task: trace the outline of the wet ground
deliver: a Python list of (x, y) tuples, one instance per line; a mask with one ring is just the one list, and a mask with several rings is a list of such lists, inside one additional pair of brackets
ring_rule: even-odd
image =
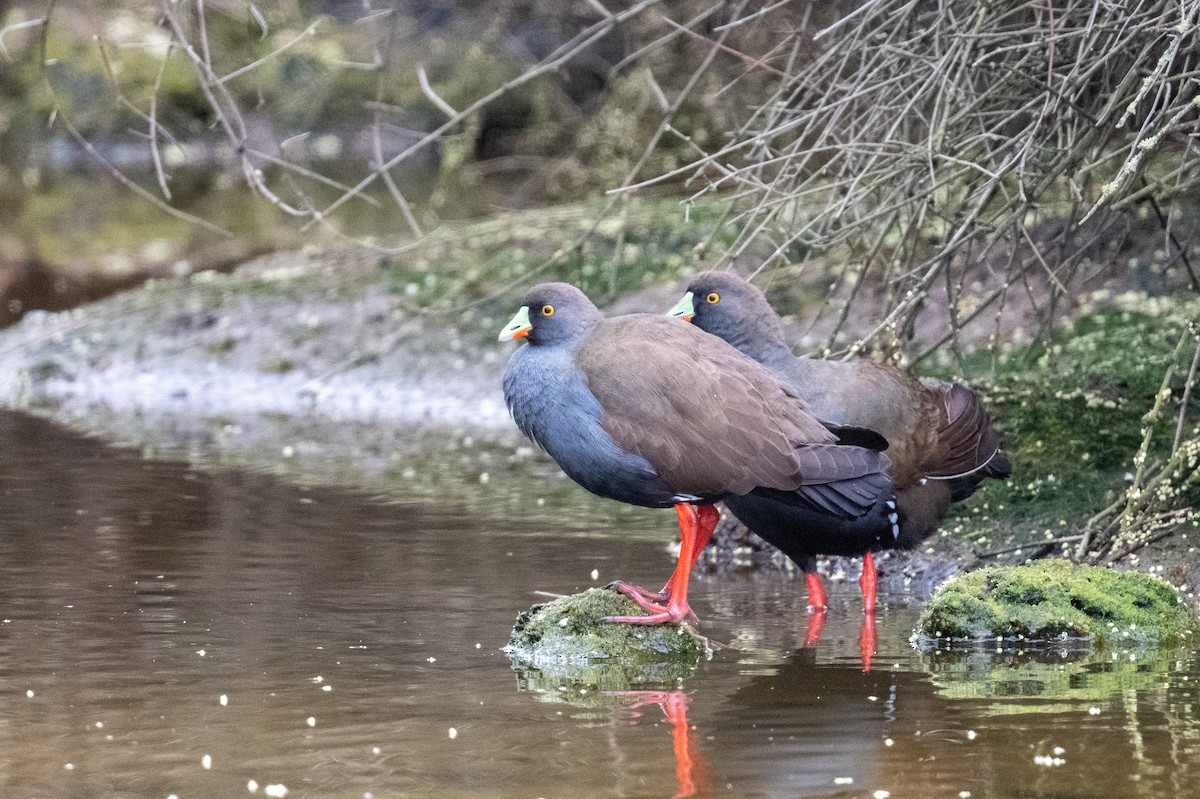
[(878, 623), (878, 651), (865, 673), (859, 649), (861, 613), (850, 584), (834, 586), (829, 621), (811, 646), (801, 583), (779, 573), (698, 577), (692, 599), (704, 632), (723, 645), (711, 659), (674, 684), (601, 691), (515, 670), (501, 650), (517, 612), (538, 600), (537, 590), (565, 593), (620, 577), (653, 585), (668, 573), (669, 512), (606, 516), (569, 490), (483, 507), (398, 482), (390, 493), (371, 495), (217, 465), (199, 469), (175, 460), (150, 460), (24, 415), (0, 413), (0, 795), (23, 797), (219, 797), (284, 794), (294, 797), (659, 797), (680, 795), (750, 797), (1072, 797), (1195, 796), (1200, 770), (1200, 661), (1194, 649), (1077, 659), (1064, 653), (919, 653), (907, 642), (919, 607), (904, 596), (885, 596)]

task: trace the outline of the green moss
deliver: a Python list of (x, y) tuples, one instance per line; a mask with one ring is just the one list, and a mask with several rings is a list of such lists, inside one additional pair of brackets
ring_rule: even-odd
[(661, 684), (690, 674), (706, 651), (706, 643), (685, 627), (674, 625), (638, 625), (607, 622), (605, 616), (644, 615), (643, 611), (627, 597), (609, 588), (595, 588), (530, 608), (518, 617), (509, 643), (505, 648), (526, 680), (543, 688), (547, 682), (597, 686), (607, 690), (617, 690), (635, 685)]
[[(1176, 363), (1172, 392), (1154, 432), (1149, 453), (1151, 462), (1166, 456), (1174, 436), (1174, 426), (1192, 348), (1176, 353), (1176, 345), (1190, 321), (1200, 316), (1200, 303), (1189, 299), (1153, 298), (1129, 295), (1117, 299), (1114, 307), (1079, 316), (1044, 342), (1000, 356), (993, 365), (991, 354), (977, 353), (964, 363), (964, 373), (974, 376), (995, 367), (988, 379), (971, 379), (1007, 439), (1006, 447), (1015, 466), (1009, 481), (987, 481), (970, 501), (954, 506), (955, 518), (946, 527), (988, 535), (1001, 530), (1007, 543), (1058, 537), (1077, 529), (1080, 523), (1114, 501), (1128, 485), (1127, 476), (1147, 425), (1144, 415), (1150, 410), (1169, 364)], [(1200, 502), (1200, 494), (1194, 485), (1178, 498), (1181, 505)], [(1198, 420), (1193, 408), (1184, 430), (1190, 430)]]
[(287, 374), (293, 371), (297, 368), (297, 364), (289, 358), (271, 358), (260, 364), (260, 370), (267, 374)]
[(609, 707), (616, 704), (614, 693), (657, 688), (673, 688), (695, 672), (698, 661), (682, 660), (635, 662), (605, 660), (577, 662), (543, 662), (536, 666), (513, 656), (512, 661), (520, 689), (561, 699), (577, 706)]
[[(1006, 426), (1013, 441), (1022, 441), (1039, 460), (1069, 465), (1083, 460), (1096, 470), (1122, 467), (1141, 441), (1141, 416), (1150, 408), (1184, 326), (1200, 309), (1195, 302), (1154, 305), (1143, 297), (1143, 307), (1112, 308), (1079, 318), (1044, 346), (1030, 347), (1002, 359), (989, 395), (992, 403), (1003, 410)], [(1175, 381), (1182, 387), (1185, 369)]]
[(1073, 565), (1066, 560), (1049, 559), (1022, 566), (984, 568), (948, 582), (935, 593), (918, 621), (917, 634), (933, 640), (986, 640), (998, 638), (1046, 641), (1067, 638), (1088, 640), (1101, 644), (1151, 644), (1176, 640), (1190, 634), (1195, 622), (1173, 586), (1151, 576), (1099, 567)]

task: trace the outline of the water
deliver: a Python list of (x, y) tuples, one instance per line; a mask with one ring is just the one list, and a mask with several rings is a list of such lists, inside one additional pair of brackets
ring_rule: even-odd
[(667, 797), (679, 795), (747, 797), (1200, 797), (1200, 667), (1194, 650), (1076, 661), (1058, 654), (918, 653), (906, 641), (919, 608), (901, 597), (885, 597), (878, 621), (878, 652), (864, 673), (859, 648), (861, 613), (852, 585), (831, 588), (832, 610), (816, 643), (808, 647), (802, 583), (777, 575), (699, 576), (692, 593), (705, 633), (725, 646), (679, 684), (615, 692), (585, 691), (516, 673), (500, 650), (517, 612), (537, 600), (534, 590), (566, 592), (619, 577), (654, 585), (671, 569), (663, 548), (674, 514), (649, 514), (664, 535), (617, 535), (611, 522), (553, 507), (491, 516), (428, 498), (382, 500), (338, 489), (290, 484), (266, 475), (153, 461), (20, 415), (0, 415), (0, 797), (225, 797), (280, 794), (296, 797)]

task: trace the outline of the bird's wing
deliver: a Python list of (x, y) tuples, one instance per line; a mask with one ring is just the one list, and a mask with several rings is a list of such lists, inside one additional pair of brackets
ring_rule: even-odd
[(576, 358), (604, 412), (601, 424), (619, 445), (644, 457), (674, 490), (704, 496), (746, 493), (759, 486), (786, 490), (858, 477), (878, 470), (887, 457), (863, 448), (836, 446), (836, 437), (811, 415), (792, 388), (764, 368), (715, 337), (665, 317), (634, 315), (607, 320), (596, 328)]

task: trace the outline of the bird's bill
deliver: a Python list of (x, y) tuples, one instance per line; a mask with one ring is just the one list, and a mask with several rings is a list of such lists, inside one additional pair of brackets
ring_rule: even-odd
[(502, 342), (519, 339), (528, 336), (532, 329), (529, 317), (529, 311), (528, 306), (522, 306), (506, 326), (502, 330), (499, 335), (498, 340)]
[(689, 323), (695, 315), (693, 300), (693, 292), (689, 291), (667, 312), (668, 317), (680, 318)]

